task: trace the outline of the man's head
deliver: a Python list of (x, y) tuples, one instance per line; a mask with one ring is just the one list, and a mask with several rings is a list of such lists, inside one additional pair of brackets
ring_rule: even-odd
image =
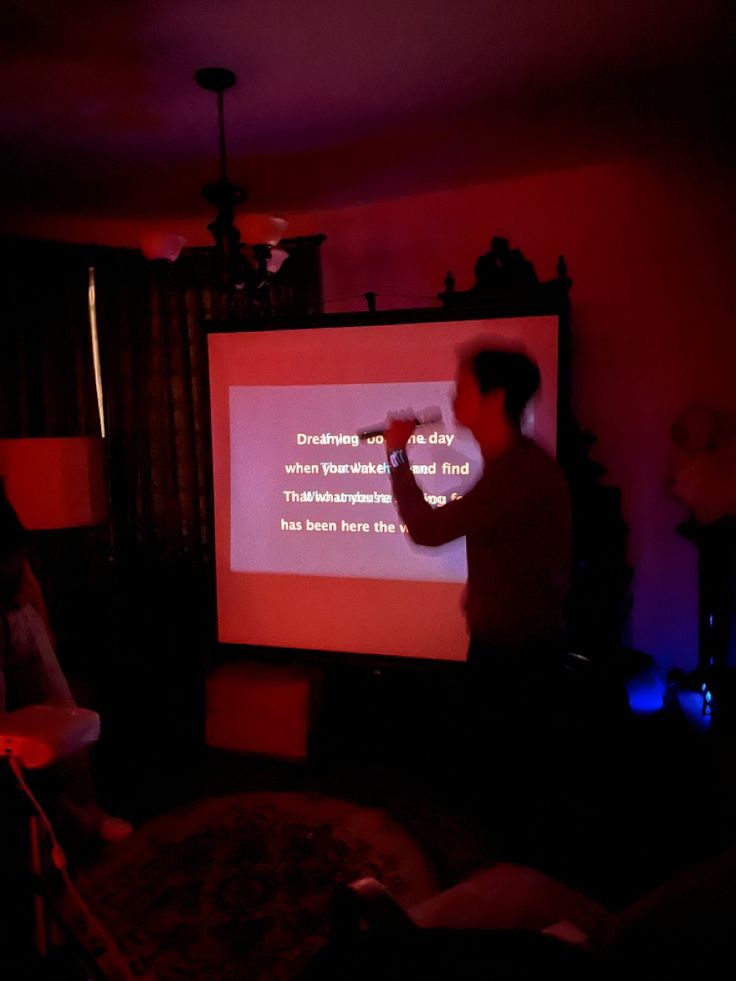
[(25, 547), (27, 534), (15, 511), (0, 489), (0, 606), (10, 603), (17, 593), (22, 580), (25, 555)]
[(541, 379), (538, 366), (523, 352), (494, 348), (482, 348), (461, 358), (459, 365), (454, 410), (457, 421), (477, 435), (479, 428), (497, 421), (499, 425), (512, 425), (516, 430), (520, 428), (522, 414), (528, 402), (539, 388)]

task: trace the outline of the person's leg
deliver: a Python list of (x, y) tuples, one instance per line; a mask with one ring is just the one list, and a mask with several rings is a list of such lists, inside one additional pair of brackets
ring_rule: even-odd
[(108, 814), (98, 802), (91, 769), (88, 751), (83, 750), (57, 763), (58, 777), (61, 787), (58, 797), (59, 808), (62, 814), (69, 819), (77, 831), (86, 837), (96, 837), (108, 841), (118, 841), (129, 837), (133, 830), (132, 826), (125, 820)]
[(521, 778), (519, 756), (518, 705), (515, 679), (495, 658), (493, 649), (481, 649), (475, 644), (469, 652), (465, 704), (467, 793), (469, 802), (487, 832), (505, 839), (507, 830), (513, 826), (518, 805), (518, 785)]
[(498, 834), (499, 843), (509, 856), (521, 861), (535, 853), (554, 815), (558, 776), (565, 763), (559, 721), (563, 714), (560, 661), (556, 651), (509, 649), (471, 644), (468, 660), (468, 716), (471, 720), (473, 758), (471, 783), (485, 826)]

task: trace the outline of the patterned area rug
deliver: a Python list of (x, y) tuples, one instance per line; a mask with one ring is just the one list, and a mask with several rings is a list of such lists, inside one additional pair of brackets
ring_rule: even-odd
[(330, 798), (293, 793), (246, 793), (201, 802), (182, 811), (155, 819), (139, 829), (132, 838), (111, 850), (108, 858), (78, 878), (79, 888), (89, 905), (113, 935), (136, 976), (163, 979), (205, 979), (279, 981), (296, 978), (323, 944), (328, 930), (327, 905), (335, 885), (366, 876), (376, 877), (407, 907), (438, 891), (429, 863), (415, 842), (383, 812)]

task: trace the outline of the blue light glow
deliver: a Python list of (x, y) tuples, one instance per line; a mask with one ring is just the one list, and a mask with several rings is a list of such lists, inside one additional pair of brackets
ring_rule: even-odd
[(632, 712), (643, 715), (657, 712), (662, 709), (666, 687), (665, 682), (654, 670), (649, 670), (626, 680), (625, 684), (629, 705)]
[(691, 724), (703, 729), (707, 729), (711, 726), (712, 717), (709, 710), (707, 714), (703, 713), (704, 703), (703, 694), (698, 691), (691, 691), (683, 690), (677, 692), (677, 700), (683, 713)]

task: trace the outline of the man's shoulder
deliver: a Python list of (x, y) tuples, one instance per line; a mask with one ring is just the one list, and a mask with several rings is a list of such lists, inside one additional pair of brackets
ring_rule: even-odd
[(516, 469), (516, 479), (535, 495), (547, 495), (551, 493), (567, 497), (569, 493), (568, 483), (565, 473), (557, 460), (545, 449), (531, 439), (525, 438), (518, 457), (518, 463)]
[(556, 458), (537, 442), (528, 437), (524, 437), (519, 446), (519, 457), (523, 466), (537, 469), (541, 472), (556, 476), (564, 479), (564, 474), (560, 465)]
[(513, 501), (519, 508), (527, 508), (546, 498), (565, 499), (569, 496), (567, 480), (558, 462), (543, 448), (529, 438), (525, 437), (502, 457), (486, 467), (481, 478), (467, 496), (490, 499), (494, 502)]

